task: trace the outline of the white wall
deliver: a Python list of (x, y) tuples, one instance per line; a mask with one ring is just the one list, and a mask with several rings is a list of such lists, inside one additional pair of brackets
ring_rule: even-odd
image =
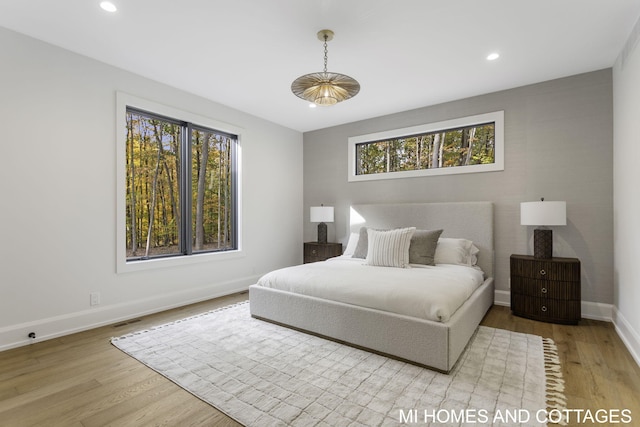
[[(0, 350), (26, 343), (28, 332), (33, 331), (42, 339), (141, 314), (246, 289), (259, 275), (272, 269), (302, 262), (302, 135), (297, 132), (5, 29), (0, 28), (0, 193), (2, 197), (0, 215)], [(239, 256), (174, 267), (120, 274), (116, 273), (116, 91), (124, 92), (242, 128), (242, 252)], [(91, 308), (89, 303), (90, 292), (100, 292), (102, 304)]]
[(640, 253), (640, 170), (638, 163), (640, 156), (640, 65), (640, 19), (613, 68), (614, 108), (614, 249), (615, 253), (614, 276), (614, 304), (616, 308), (614, 320), (618, 331), (640, 365), (640, 286), (640, 275), (638, 269), (638, 257)]

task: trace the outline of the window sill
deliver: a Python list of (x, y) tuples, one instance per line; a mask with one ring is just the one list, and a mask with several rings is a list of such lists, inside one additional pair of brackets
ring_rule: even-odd
[(116, 270), (118, 274), (158, 269), (197, 264), (208, 262), (216, 262), (242, 258), (245, 256), (243, 251), (238, 250), (232, 251), (216, 252), (210, 253), (196, 254), (188, 256), (181, 256), (134, 261), (127, 262), (118, 260)]

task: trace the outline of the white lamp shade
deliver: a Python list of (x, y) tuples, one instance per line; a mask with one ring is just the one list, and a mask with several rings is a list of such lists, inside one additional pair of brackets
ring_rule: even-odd
[(521, 203), (521, 225), (549, 226), (560, 225), (566, 225), (566, 201), (539, 201), (537, 202), (525, 202)]
[(334, 222), (334, 208), (330, 206), (321, 206), (317, 207), (310, 207), (310, 222)]

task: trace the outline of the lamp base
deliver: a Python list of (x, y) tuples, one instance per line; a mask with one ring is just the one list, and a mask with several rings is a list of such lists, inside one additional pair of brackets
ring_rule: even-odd
[(548, 259), (552, 258), (553, 246), (552, 230), (544, 229), (534, 229), (534, 258), (543, 259)]
[(324, 222), (320, 222), (322, 223), (319, 223), (317, 228), (318, 230), (318, 243), (327, 243), (327, 226)]

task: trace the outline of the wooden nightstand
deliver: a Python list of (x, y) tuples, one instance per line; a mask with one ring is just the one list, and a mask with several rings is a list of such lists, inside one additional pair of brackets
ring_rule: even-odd
[(342, 243), (328, 243), (308, 242), (304, 242), (304, 263), (310, 263), (319, 261), (323, 261), (329, 258), (342, 255)]
[(580, 260), (573, 258), (560, 258), (540, 259), (524, 255), (511, 255), (510, 260), (511, 286), (511, 309), (514, 315), (547, 322), (569, 324), (577, 324), (581, 318), (581, 277)]

